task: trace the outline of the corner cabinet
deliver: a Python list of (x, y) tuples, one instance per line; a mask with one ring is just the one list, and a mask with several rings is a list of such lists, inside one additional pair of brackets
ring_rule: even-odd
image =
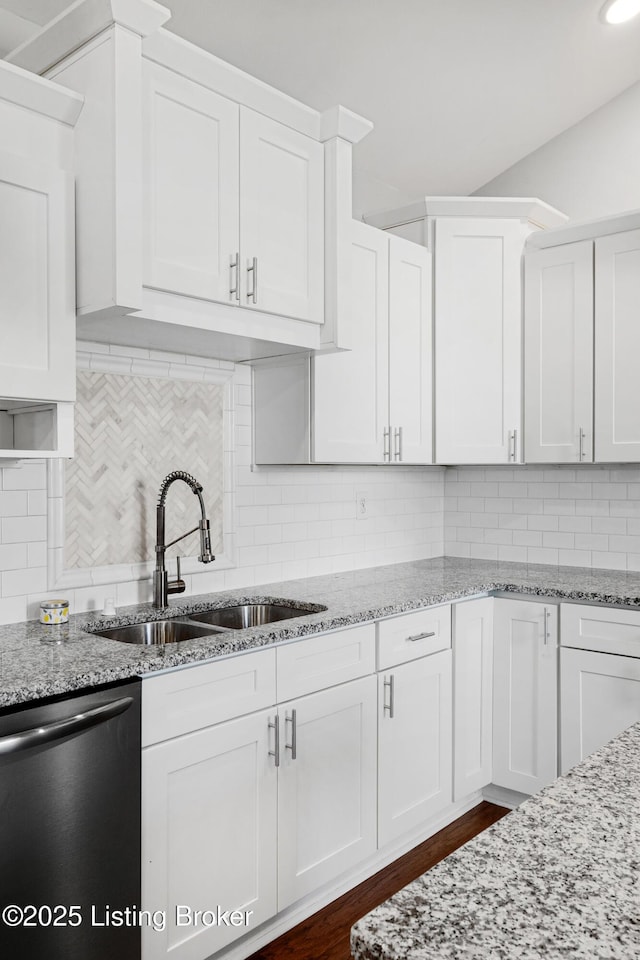
[(418, 203), (368, 218), (368, 223), (424, 245), (433, 253), (434, 273), (435, 397), (435, 463), (445, 464), (504, 463), (522, 461), (522, 255), (526, 236), (533, 230), (562, 223), (565, 216), (542, 202), (530, 199), (482, 198), (426, 198)]
[(0, 94), (3, 104), (3, 140), (6, 150), (0, 153), (0, 425), (0, 460), (73, 455), (73, 404), (75, 396), (74, 177), (63, 165), (71, 150), (74, 125), (82, 107), (82, 98), (3, 62), (0, 66)]
[(304, 360), (281, 358), (254, 366), (255, 458), (257, 463), (305, 462), (354, 463), (432, 463), (432, 378), (431, 273), (429, 252), (416, 244), (397, 238), (355, 220), (350, 227), (351, 288), (349, 302), (353, 348), (347, 351), (318, 355)]
[(578, 463), (583, 462), (611, 463), (640, 462), (640, 394), (634, 360), (640, 349), (637, 319), (640, 294), (640, 215), (634, 213), (555, 230), (528, 239), (525, 252), (525, 424), (526, 434), (525, 457), (528, 462)]

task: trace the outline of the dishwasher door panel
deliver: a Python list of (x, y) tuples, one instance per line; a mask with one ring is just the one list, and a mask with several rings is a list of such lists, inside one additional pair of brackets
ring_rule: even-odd
[[(34, 927), (10, 927), (0, 919), (0, 955), (29, 960), (138, 960), (140, 953), (140, 930), (137, 920), (140, 892), (140, 685), (137, 681), (0, 715), (0, 911), (7, 905), (44, 907)], [(72, 927), (64, 910), (76, 905), (83, 922)], [(124, 910), (121, 927), (106, 921)]]

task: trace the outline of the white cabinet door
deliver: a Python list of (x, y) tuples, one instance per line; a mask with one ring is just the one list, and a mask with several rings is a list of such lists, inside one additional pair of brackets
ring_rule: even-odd
[(324, 150), (323, 145), (265, 116), (241, 106), (240, 111), (240, 214), (242, 303), (260, 310), (320, 324), (324, 322)]
[(530, 252), (525, 255), (525, 457), (528, 462), (558, 463), (591, 461), (593, 457), (593, 242), (589, 240)]
[(145, 285), (185, 295), (218, 301), (235, 302), (239, 270), (231, 264), (239, 255), (239, 108), (237, 104), (155, 63), (143, 61), (144, 91), (144, 257), (143, 280)]
[(640, 660), (630, 657), (562, 648), (560, 661), (561, 679), (561, 774), (565, 773), (576, 764), (634, 723), (640, 720)]
[(638, 374), (638, 358), (640, 354), (640, 230), (632, 230), (595, 240), (595, 460), (599, 462), (613, 462), (640, 461), (640, 378)]
[(389, 236), (389, 421), (392, 433), (392, 455), (395, 460), (410, 463), (431, 463), (433, 458), (432, 435), (432, 348), (431, 257), (426, 248), (394, 236)]
[(557, 776), (557, 606), (533, 602), (495, 598), (494, 603), (494, 654), (493, 783), (526, 794), (534, 794)]
[(457, 801), (492, 782), (492, 762), (493, 656), (493, 597), (453, 604), (453, 752), (454, 756), (453, 799)]
[(381, 847), (426, 821), (451, 803), (452, 736), (451, 731), (451, 651), (447, 650), (394, 668), (380, 675), (378, 679), (379, 708), (378, 717), (379, 747), (378, 798), (378, 843)]
[(58, 168), (39, 165), (22, 157), (0, 152), (0, 395), (4, 398), (44, 400), (73, 400), (75, 396), (75, 336), (73, 178)]
[[(167, 910), (167, 926), (162, 932), (142, 925), (142, 960), (159, 960), (168, 956), (182, 960), (202, 960), (276, 913), (276, 828), (277, 773), (270, 750), (268, 721), (274, 719), (275, 712), (263, 711), (144, 749), (142, 757), (142, 907), (151, 911)], [(224, 910), (252, 911), (245, 924), (223, 926), (176, 922), (176, 905), (183, 905), (195, 910), (215, 910), (218, 904)]]
[(318, 462), (382, 462), (385, 445), (384, 433), (388, 426), (389, 392), (388, 300), (388, 238), (383, 232), (357, 221), (352, 222), (352, 310), (351, 319), (354, 350), (318, 356), (313, 359), (313, 459)]
[(452, 218), (437, 218), (435, 225), (435, 304), (436, 462), (446, 464), (485, 463), (503, 463), (520, 460), (522, 307), (521, 300), (521, 259), (526, 229), (518, 220)]
[(281, 748), (278, 788), (278, 831), (279, 843), (278, 910), (284, 908), (345, 871), (374, 852), (376, 846), (376, 677), (370, 676), (280, 706)]

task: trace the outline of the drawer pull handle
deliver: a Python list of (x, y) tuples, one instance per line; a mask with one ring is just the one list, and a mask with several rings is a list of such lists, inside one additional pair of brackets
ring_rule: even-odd
[[(395, 709), (395, 694), (394, 675), (391, 675), (389, 679), (384, 679), (383, 685), (384, 689), (383, 704), (383, 713), (388, 712), (389, 718), (393, 720)], [(387, 704), (386, 694), (387, 688), (389, 691), (389, 700)]]
[(274, 757), (275, 767), (279, 767), (280, 763), (280, 738), (279, 715), (275, 714), (274, 721), (268, 721), (268, 726), (269, 730), (274, 729), (274, 751), (269, 750), (268, 755)]
[(290, 716), (285, 713), (285, 723), (291, 723), (291, 743), (285, 743), (285, 749), (291, 750), (291, 759), (296, 761), (297, 755), (297, 714), (296, 709), (292, 709)]
[(429, 631), (406, 637), (406, 642), (414, 642), (429, 638), (436, 636), (436, 631)]

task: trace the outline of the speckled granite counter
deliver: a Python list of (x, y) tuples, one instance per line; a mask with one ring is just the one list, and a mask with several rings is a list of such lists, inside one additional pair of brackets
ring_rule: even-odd
[(582, 960), (632, 960), (640, 955), (640, 724), (635, 725), (548, 787), (359, 921), (352, 929), (352, 954), (358, 960)]
[(94, 629), (167, 616), (147, 604), (120, 609), (118, 618), (106, 620), (87, 614), (74, 615), (66, 627), (42, 627), (36, 620), (0, 627), (0, 707), (28, 701), (245, 650), (446, 601), (495, 590), (640, 607), (640, 573), (446, 558), (439, 558), (260, 586), (256, 589), (204, 595), (171, 603), (171, 616), (266, 597), (322, 605), (327, 610), (263, 627), (258, 627), (160, 647), (143, 648), (93, 636), (85, 628)]

